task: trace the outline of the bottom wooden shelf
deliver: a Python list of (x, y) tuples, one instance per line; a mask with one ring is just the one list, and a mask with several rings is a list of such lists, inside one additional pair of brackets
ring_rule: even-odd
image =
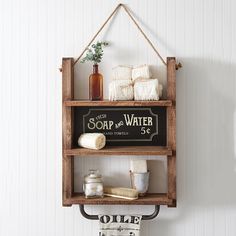
[(86, 199), (83, 194), (84, 193), (74, 193), (72, 198), (66, 200), (66, 204), (70, 205), (75, 204), (94, 205), (171, 205), (173, 204), (173, 200), (168, 198), (166, 193), (164, 194), (150, 193), (143, 197), (139, 197), (139, 199), (135, 200), (128, 200), (110, 197), (97, 198), (93, 199)]

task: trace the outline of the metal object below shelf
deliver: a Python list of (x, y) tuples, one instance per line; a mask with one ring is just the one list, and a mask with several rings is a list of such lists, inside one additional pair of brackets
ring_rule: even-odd
[[(142, 215), (142, 220), (151, 220), (158, 216), (158, 215), (160, 211), (160, 205), (155, 205), (155, 208), (153, 213), (149, 215)], [(87, 219), (93, 220), (97, 220), (99, 219), (98, 215), (91, 215), (86, 213), (84, 209), (84, 205), (82, 204), (79, 205), (79, 206), (81, 214), (83, 214), (81, 215)]]

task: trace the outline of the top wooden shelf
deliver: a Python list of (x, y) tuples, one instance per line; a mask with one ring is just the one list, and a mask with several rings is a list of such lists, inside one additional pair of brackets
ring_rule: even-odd
[(63, 102), (65, 106), (76, 107), (85, 107), (89, 106), (94, 107), (100, 106), (99, 107), (105, 106), (103, 107), (110, 106), (120, 106), (124, 107), (127, 106), (127, 107), (131, 106), (135, 106), (139, 107), (146, 106), (150, 107), (151, 106), (172, 106), (172, 102), (171, 100), (167, 100), (149, 101), (111, 101), (107, 100), (99, 101), (81, 100), (68, 100)]

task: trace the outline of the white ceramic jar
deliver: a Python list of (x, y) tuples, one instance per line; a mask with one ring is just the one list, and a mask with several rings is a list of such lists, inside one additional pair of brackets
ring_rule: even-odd
[(90, 198), (103, 197), (103, 186), (102, 177), (99, 173), (98, 170), (89, 170), (89, 174), (84, 177), (84, 181), (83, 188), (85, 195), (86, 198)]

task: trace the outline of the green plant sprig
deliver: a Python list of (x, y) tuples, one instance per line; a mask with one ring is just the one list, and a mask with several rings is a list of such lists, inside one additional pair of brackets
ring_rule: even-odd
[(99, 64), (101, 62), (103, 54), (103, 47), (107, 46), (109, 44), (106, 42), (99, 42), (99, 40), (96, 44), (92, 44), (91, 48), (87, 48), (87, 52), (85, 57), (81, 60), (81, 63), (84, 63), (88, 61), (92, 61), (95, 64)]

